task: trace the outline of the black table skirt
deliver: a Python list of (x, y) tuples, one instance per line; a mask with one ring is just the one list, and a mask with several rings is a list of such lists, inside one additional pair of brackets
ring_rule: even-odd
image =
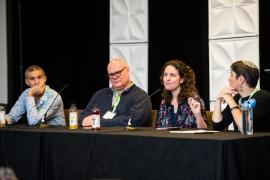
[(239, 133), (231, 132), (221, 132), (210, 134), (174, 134), (167, 131), (159, 131), (149, 128), (143, 128), (135, 132), (124, 132), (122, 128), (104, 128), (100, 131), (95, 131), (82, 129), (72, 130), (65, 128), (52, 128), (40, 129), (36, 127), (24, 126), (17, 126), (2, 128), (0, 130), (0, 166), (9, 166), (14, 170), (19, 179), (25, 180), (38, 179), (36, 180), (73, 179), (161, 179), (206, 180), (269, 179), (270, 175), (269, 167), (270, 157), (270, 133), (256, 133), (252, 136), (243, 136)]

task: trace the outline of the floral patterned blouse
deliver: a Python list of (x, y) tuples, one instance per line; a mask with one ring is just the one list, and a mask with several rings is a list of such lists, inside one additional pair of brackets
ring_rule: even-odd
[[(156, 126), (158, 127), (156, 128), (174, 127), (187, 128), (197, 128), (196, 118), (195, 117), (189, 105), (186, 101), (178, 105), (177, 113), (174, 113), (174, 108), (172, 104), (170, 103), (166, 104), (164, 99), (161, 103), (159, 112)], [(193, 98), (198, 102), (201, 104), (201, 113), (203, 118), (207, 123), (205, 107), (203, 99), (200, 97), (198, 93), (194, 93), (194, 94)]]

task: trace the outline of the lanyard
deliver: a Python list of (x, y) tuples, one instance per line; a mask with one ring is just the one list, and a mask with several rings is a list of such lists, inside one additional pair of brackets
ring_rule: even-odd
[[(258, 89), (254, 89), (250, 95), (247, 101), (249, 101), (254, 94), (258, 91)], [(238, 105), (241, 106), (242, 104), (242, 98), (241, 96), (238, 102)]]
[(121, 98), (121, 94), (115, 93), (113, 100), (113, 106), (112, 104), (113, 110), (112, 112), (115, 112), (116, 108), (117, 107), (119, 103)]
[(113, 90), (113, 94), (114, 92), (113, 97), (112, 103), (113, 111), (111, 112), (115, 112), (116, 108), (117, 107), (119, 103), (121, 98), (121, 94), (125, 91), (127, 91), (134, 83), (131, 81), (129, 85), (122, 91), (117, 93), (117, 91), (115, 90)]

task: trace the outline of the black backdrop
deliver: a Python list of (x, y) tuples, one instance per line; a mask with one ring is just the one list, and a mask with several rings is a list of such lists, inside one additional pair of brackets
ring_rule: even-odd
[[(25, 86), (22, 81), (22, 73), (28, 65), (35, 64), (41, 65), (45, 69), (48, 79), (48, 84), (57, 91), (66, 84), (70, 84), (68, 88), (62, 94), (66, 109), (70, 103), (76, 103), (79, 108), (84, 108), (92, 95), (97, 90), (108, 85), (108, 80), (106, 74), (106, 67), (109, 57), (109, 0), (95, 1), (86, 1), (80, 0), (71, 2), (67, 1), (7, 0), (8, 25), (8, 51), (9, 85), (9, 104), (13, 104)], [(208, 0), (192, 0), (187, 1), (171, 0), (149, 0), (149, 71), (148, 88), (150, 93), (161, 87), (159, 79), (162, 66), (167, 60), (178, 58), (183, 60), (189, 64), (195, 71), (197, 78), (197, 87), (208, 108), (209, 90), (208, 23)], [(270, 64), (267, 60), (269, 55), (266, 52), (269, 46), (269, 14), (268, 7), (265, 0), (260, 0), (260, 69), (269, 68)], [(261, 87), (270, 90), (269, 85), (269, 75), (261, 73)], [(157, 109), (161, 99), (160, 94), (152, 98), (153, 107)]]
[[(7, 1), (10, 18), (9, 21), (10, 53), (13, 57), (9, 57), (10, 77), (15, 80), (10, 82), (9, 89), (13, 89), (14, 92), (9, 91), (9, 102), (14, 102), (17, 98), (21, 91), (20, 86), (20, 60), (18, 54), (20, 54), (19, 17), (21, 18), (22, 34), (21, 38), (22, 46), (22, 62), (23, 70), (32, 64), (38, 64), (44, 68), (48, 78), (47, 84), (54, 89), (58, 90), (66, 84), (70, 86), (62, 92), (62, 96), (66, 108), (68, 108), (70, 103), (76, 103), (79, 108), (84, 108), (92, 94), (97, 90), (108, 85), (106, 73), (106, 67), (109, 55), (109, 0), (95, 1), (40, 1), (32, 0), (24, 1), (14, 0), (12, 1)], [(19, 16), (19, 4), (21, 8), (21, 15)]]

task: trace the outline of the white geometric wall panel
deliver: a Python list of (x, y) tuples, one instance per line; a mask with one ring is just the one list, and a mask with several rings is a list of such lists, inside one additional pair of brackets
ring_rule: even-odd
[(6, 22), (6, 0), (0, 0), (0, 103), (8, 103), (8, 75), (7, 68), (7, 41)]
[(131, 78), (135, 84), (147, 92), (148, 92), (148, 43), (140, 43), (138, 44), (111, 44), (110, 47), (110, 59), (116, 57), (120, 57), (124, 58), (127, 62), (130, 68), (131, 76)]
[[(247, 38), (236, 38), (232, 39), (212, 40), (209, 41), (209, 66), (210, 88), (210, 102), (216, 99), (219, 92), (224, 86), (229, 85), (228, 80), (230, 69), (230, 65), (234, 62), (238, 60), (249, 60), (253, 62), (259, 67), (259, 37), (249, 37)], [(210, 111), (212, 107), (211, 102), (210, 105)], [(259, 88), (259, 83), (258, 86)]]
[(147, 42), (148, 40), (148, 1), (146, 0), (111, 0), (110, 3), (110, 41), (111, 43), (140, 42)]
[(233, 37), (254, 36), (259, 34), (259, 18), (258, 14), (259, 10), (258, 11), (259, 0), (209, 0), (209, 38), (212, 39), (226, 38)]

